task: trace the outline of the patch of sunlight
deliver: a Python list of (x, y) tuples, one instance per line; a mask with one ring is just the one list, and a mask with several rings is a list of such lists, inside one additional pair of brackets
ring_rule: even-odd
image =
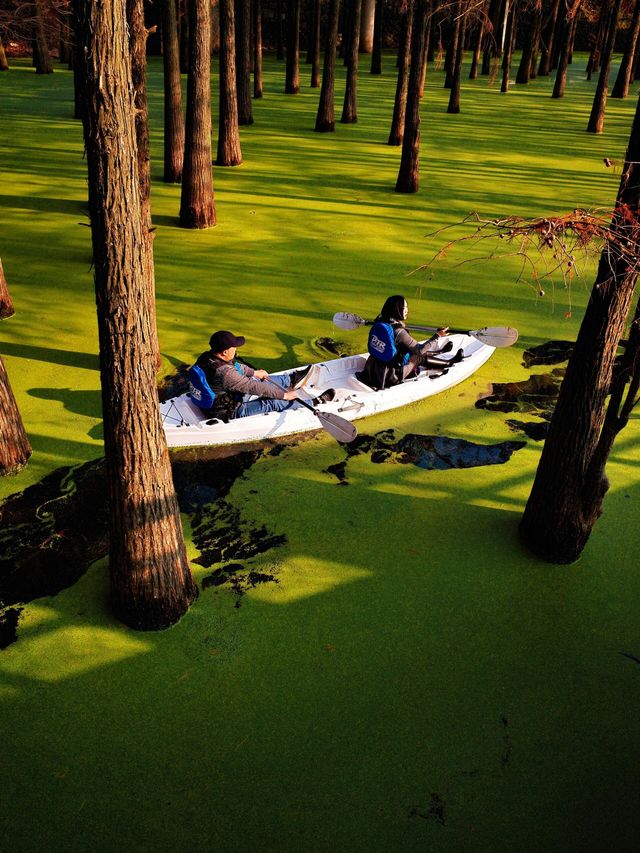
[(151, 644), (133, 636), (124, 629), (114, 629), (79, 626), (54, 630), (36, 637), (23, 639), (4, 653), (0, 663), (0, 671), (46, 682), (55, 682), (84, 673), (93, 669), (114, 663), (151, 649)]
[(22, 632), (27, 628), (39, 627), (48, 623), (56, 622), (60, 620), (60, 614), (52, 607), (36, 603), (30, 603), (23, 613), (20, 620), (20, 631)]
[(355, 568), (349, 564), (333, 562), (325, 558), (313, 559), (307, 557), (295, 558), (287, 560), (287, 573), (278, 577), (281, 582), (277, 584), (264, 584), (248, 591), (248, 596), (263, 603), (276, 604), (288, 604), (306, 598), (325, 593), (345, 584), (354, 582), (368, 577), (372, 574), (369, 570)]

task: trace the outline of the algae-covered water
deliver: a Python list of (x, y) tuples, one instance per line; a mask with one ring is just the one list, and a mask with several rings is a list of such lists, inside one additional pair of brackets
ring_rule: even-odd
[(219, 226), (198, 234), (178, 229), (179, 188), (162, 184), (162, 66), (152, 59), (149, 72), (158, 326), (167, 383), (203, 350), (216, 327), (246, 335), (245, 357), (259, 366), (274, 370), (365, 347), (366, 332), (340, 333), (330, 322), (338, 309), (373, 316), (390, 293), (405, 293), (414, 321), (458, 326), (511, 325), (521, 330), (516, 346), (499, 351), (468, 381), (420, 404), (359, 422), (359, 440), (346, 448), (322, 432), (289, 445), (260, 447), (223, 459), (200, 450), (174, 454), (174, 475), (199, 597), (185, 617), (167, 632), (139, 634), (121, 626), (109, 612), (106, 522), (97, 343), (81, 128), (72, 118), (72, 75), (60, 66), (45, 80), (20, 61), (0, 79), (3, 119), (0, 146), (3, 264), (17, 314), (0, 325), (0, 349), (35, 452), (25, 472), (0, 482), (0, 597), (4, 603), (0, 632), (1, 850), (550, 851), (637, 849), (640, 668), (639, 598), (636, 539), (640, 486), (637, 415), (613, 448), (605, 510), (581, 559), (568, 568), (539, 563), (520, 546), (516, 530), (533, 478), (558, 383), (593, 279), (593, 266), (583, 266), (569, 293), (559, 281), (546, 284), (544, 297), (518, 278), (518, 259), (490, 260), (488, 248), (454, 247), (429, 275), (407, 274), (438, 252), (438, 238), (425, 237), (468, 214), (529, 216), (612, 204), (620, 175), (602, 164), (623, 157), (635, 103), (610, 100), (604, 135), (585, 134), (595, 81), (584, 81), (584, 56), (575, 57), (565, 101), (550, 100), (551, 80), (538, 79), (503, 96), (484, 79), (463, 84), (461, 115), (447, 116), (442, 70), (429, 69), (423, 106), (421, 188), (413, 197), (393, 193), (400, 151), (385, 145), (396, 83), (391, 55), (380, 79), (360, 71), (359, 122), (323, 136), (312, 132), (319, 93), (306, 87), (295, 97), (283, 95), (284, 68), (268, 58), (264, 101), (254, 102), (255, 125), (242, 129), (243, 166), (213, 170)]

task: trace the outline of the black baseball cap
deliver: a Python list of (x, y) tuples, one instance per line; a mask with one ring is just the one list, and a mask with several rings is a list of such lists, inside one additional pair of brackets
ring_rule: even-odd
[(211, 350), (215, 353), (220, 353), (231, 347), (242, 347), (245, 343), (245, 338), (242, 336), (236, 336), (231, 332), (227, 330), (221, 330), (214, 333), (209, 340)]

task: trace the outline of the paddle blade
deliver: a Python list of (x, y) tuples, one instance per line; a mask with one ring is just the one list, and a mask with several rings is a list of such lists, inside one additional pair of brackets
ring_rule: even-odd
[(354, 330), (367, 324), (367, 321), (359, 315), (347, 312), (337, 312), (333, 317), (333, 324), (343, 330)]
[(496, 348), (512, 346), (518, 339), (518, 333), (517, 329), (509, 327), (485, 327), (481, 329), (467, 332), (468, 334), (483, 343)]
[(357, 437), (357, 429), (352, 423), (341, 417), (332, 413), (319, 411), (314, 409), (315, 413), (323, 427), (337, 440), (344, 443), (349, 443)]

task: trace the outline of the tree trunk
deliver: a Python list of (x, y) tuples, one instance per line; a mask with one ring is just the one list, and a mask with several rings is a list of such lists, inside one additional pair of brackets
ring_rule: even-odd
[(426, 79), (426, 74), (429, 61), (429, 45), (431, 38), (432, 22), (433, 0), (427, 0), (427, 6), (425, 32), (423, 41), (424, 43), (420, 77), (419, 90), (420, 99), (423, 98)]
[(326, 43), (321, 90), (315, 128), (315, 132), (335, 132), (334, 103), (335, 69), (340, 0), (330, 0), (327, 25)]
[(450, 35), (445, 58), (445, 73), (444, 88), (452, 89), (454, 70), (460, 37), (462, 0), (458, 0), (453, 8), (453, 13), (452, 28), (449, 34)]
[(236, 87), (235, 34), (235, 17), (233, 0), (220, 0), (220, 72), (219, 129), (216, 166), (238, 166), (242, 161), (239, 133)]
[(25, 467), (32, 452), (9, 380), (3, 361), (0, 355), (0, 476), (4, 476), (16, 474)]
[(0, 260), (0, 320), (10, 318), (15, 312), (11, 297), (8, 288), (5, 277), (1, 259)]
[(144, 20), (143, 0), (127, 0), (127, 16), (130, 36), (131, 70), (135, 96), (135, 121), (137, 144), (139, 187), (143, 222), (151, 226), (150, 187), (150, 150), (148, 124), (148, 108), (146, 86), (146, 45), (147, 33)]
[(529, 72), (529, 79), (535, 79), (537, 75), (538, 54), (540, 49), (540, 43), (542, 35), (542, 1), (535, 11), (533, 32), (532, 37), (532, 47)]
[(573, 0), (572, 5), (566, 7), (564, 18), (562, 25), (562, 33), (560, 50), (557, 70), (552, 98), (557, 99), (564, 97), (566, 85), (566, 78), (570, 51), (577, 22), (579, 10), (582, 0)]
[(5, 48), (0, 37), (0, 71), (9, 71), (9, 64), (6, 55)]
[(469, 80), (475, 80), (478, 76), (478, 69), (484, 32), (484, 21), (481, 19), (477, 26), (476, 38), (474, 45), (474, 50), (469, 75)]
[(514, 0), (509, 9), (505, 42), (505, 48), (503, 56), (502, 68), (503, 74), (502, 73), (501, 93), (508, 93), (511, 69), (513, 50), (517, 25), (517, 12), (518, 0)]
[(640, 31), (640, 0), (636, 0), (630, 25), (628, 31), (625, 49), (614, 86), (611, 93), (611, 98), (626, 98), (629, 90), (632, 68)]
[(419, 80), (421, 71), (426, 23), (427, 0), (416, 0), (412, 30), (410, 68), (407, 95), (407, 101), (401, 160), (395, 191), (414, 194), (419, 189), (420, 111)]
[(214, 226), (216, 222), (212, 174), (211, 141), (210, 44), (210, 0), (189, 0), (189, 24), (190, 40), (185, 139), (185, 150), (179, 223), (182, 228), (205, 228)]
[(587, 128), (587, 132), (600, 133), (604, 130), (604, 124), (608, 87), (608, 80), (614, 43), (617, 30), (619, 12), (622, 0), (614, 0), (611, 11), (606, 41), (603, 48), (601, 68), (591, 113)]
[(251, 0), (235, 0), (235, 26), (236, 36), (235, 45), (236, 67), (236, 84), (238, 121), (239, 125), (248, 125), (253, 124), (251, 89)]
[(411, 53), (411, 39), (414, 9), (414, 4), (410, 1), (405, 12), (401, 33), (403, 40), (398, 73), (393, 116), (388, 140), (388, 144), (398, 146), (402, 144), (403, 139), (406, 111), (407, 93)]
[(524, 25), (522, 30), (523, 48), (520, 62), (516, 78), (516, 84), (528, 84), (531, 74), (531, 69), (535, 54), (536, 48), (536, 32), (539, 36), (539, 19), (541, 12), (539, 7), (530, 10), (524, 19)]
[(375, 19), (375, 10), (379, 0), (362, 0), (361, 9), (361, 18), (359, 32), (359, 51), (362, 53), (371, 54), (373, 50)]
[(466, 32), (466, 25), (467, 19), (465, 14), (463, 14), (463, 5), (462, 0), (459, 0), (457, 13), (459, 20), (458, 36), (456, 42), (456, 52), (453, 63), (451, 89), (447, 113), (452, 114), (456, 114), (460, 112), (460, 94), (462, 67), (464, 52), (464, 44)]
[(164, 170), (163, 179), (165, 183), (180, 183), (182, 175), (185, 141), (185, 128), (182, 102), (176, 0), (162, 0), (163, 67), (164, 75)]
[(373, 39), (371, 66), (370, 73), (379, 76), (382, 72), (383, 25), (383, 16), (384, 0), (376, 0), (375, 9)]
[(289, 0), (288, 4), (287, 27), (286, 62), (285, 94), (297, 94), (299, 91), (299, 49), (300, 27), (301, 0)]
[(189, 62), (189, 23), (188, 0), (178, 0), (179, 5), (178, 9), (179, 15), (179, 35), (180, 57), (180, 70), (181, 74), (188, 74)]
[(275, 13), (276, 19), (276, 57), (279, 61), (284, 59), (284, 44), (283, 23), (282, 4), (282, 0), (276, 0), (276, 9)]
[(498, 54), (498, 30), (501, 6), (502, 0), (490, 0), (489, 7), (487, 15), (489, 26), (485, 27), (485, 34), (483, 52), (482, 70), (481, 73), (485, 76), (490, 74), (491, 70), (492, 58)]
[(341, 123), (357, 123), (357, 86), (359, 51), (360, 23), (362, 0), (354, 0), (352, 8), (352, 23), (350, 33), (350, 45), (344, 101), (341, 119)]
[(591, 80), (592, 73), (597, 73), (600, 67), (601, 55), (602, 48), (607, 36), (609, 18), (612, 0), (601, 0), (600, 5), (600, 12), (586, 69), (587, 80)]
[(59, 61), (62, 63), (67, 63), (69, 68), (71, 68), (72, 54), (72, 50), (70, 29), (69, 18), (67, 9), (61, 9), (59, 12), (59, 22), (60, 26), (59, 37)]
[(253, 95), (255, 99), (261, 99), (263, 96), (263, 52), (262, 29), (262, 0), (253, 0), (253, 30), (254, 36), (253, 40), (254, 50), (254, 90)]
[(572, 355), (569, 361), (529, 499), (520, 526), (522, 536), (529, 549), (549, 562), (568, 563), (577, 559), (584, 547), (601, 510), (602, 501), (608, 485), (603, 472), (604, 465), (598, 447), (605, 418), (606, 399), (610, 390), (615, 358), (631, 303), (638, 274), (636, 262), (640, 222), (640, 100), (637, 107), (610, 229), (617, 241), (634, 247), (632, 254), (613, 253), (605, 246), (601, 255), (597, 276)]
[[(180, 619), (197, 593), (187, 560), (179, 509), (172, 480), (169, 457), (158, 410), (151, 326), (153, 314), (149, 305), (149, 276), (153, 277), (153, 258), (147, 250), (146, 229), (141, 212), (137, 166), (134, 95), (131, 74), (125, 0), (94, 0), (77, 4), (82, 11), (78, 21), (79, 43), (85, 55), (86, 92), (85, 141), (88, 167), (102, 385), (106, 466), (109, 490), (111, 599), (114, 611), (125, 624), (140, 630), (163, 629)], [(206, 25), (207, 53), (209, 33)]]
[(54, 70), (45, 32), (42, 10), (42, 0), (33, 0), (32, 6), (33, 16), (33, 44), (34, 52), (33, 56), (35, 69), (37, 74), (51, 74)]
[(538, 76), (549, 76), (555, 44), (558, 36), (559, 27), (558, 25), (560, 0), (551, 0), (551, 7), (542, 38), (542, 47), (540, 63), (538, 67)]

